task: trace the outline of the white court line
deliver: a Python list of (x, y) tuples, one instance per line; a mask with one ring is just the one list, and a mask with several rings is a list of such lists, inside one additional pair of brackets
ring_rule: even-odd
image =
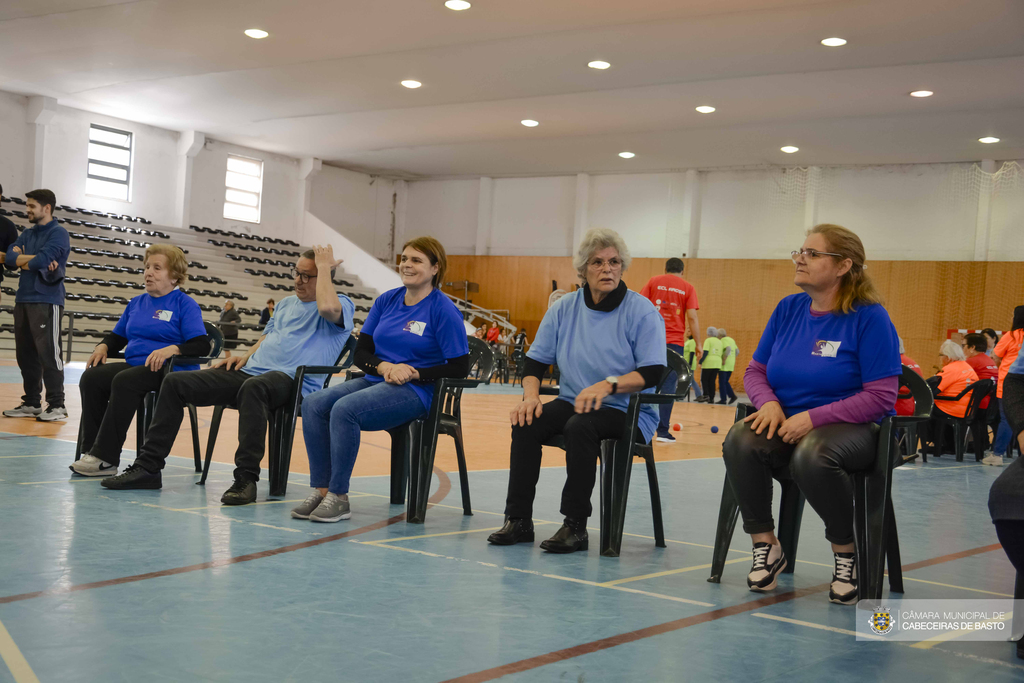
[(40, 683), (37, 677), (4, 625), (0, 621), (0, 655), (10, 671), (16, 683)]
[[(855, 637), (859, 635), (856, 631), (847, 630), (815, 623), (797, 620), (780, 616), (758, 612), (751, 615), (752, 616), (811, 628), (838, 633)], [(875, 640), (883, 641), (887, 640), (885, 637), (865, 634), (860, 634), (860, 637)]]

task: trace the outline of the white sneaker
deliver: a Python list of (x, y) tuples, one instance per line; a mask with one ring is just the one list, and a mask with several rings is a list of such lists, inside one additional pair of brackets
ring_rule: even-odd
[(832, 581), (830, 585), (829, 598), (830, 602), (846, 605), (852, 605), (858, 603), (858, 583), (855, 553), (834, 553), (835, 566)]
[(982, 464), (994, 466), (1003, 466), (1004, 462), (1002, 456), (996, 455), (995, 454), (984, 457), (981, 461)]
[(66, 408), (63, 406), (48, 406), (47, 409), (36, 417), (37, 421), (49, 422), (52, 421), (62, 421), (68, 419), (68, 414)]
[(82, 476), (103, 477), (113, 476), (117, 474), (118, 467), (101, 460), (90, 454), (83, 454), (80, 460), (74, 462), (70, 467), (72, 471)]
[(40, 407), (32, 406), (22, 403), (17, 407), (3, 411), (3, 416), (8, 417), (35, 417), (41, 414), (42, 410)]
[(748, 574), (747, 581), (748, 587), (751, 591), (762, 592), (773, 590), (777, 584), (777, 576), (787, 567), (787, 561), (782, 551), (781, 544), (771, 545), (767, 543), (761, 542), (755, 544), (753, 550), (753, 562), (751, 570)]

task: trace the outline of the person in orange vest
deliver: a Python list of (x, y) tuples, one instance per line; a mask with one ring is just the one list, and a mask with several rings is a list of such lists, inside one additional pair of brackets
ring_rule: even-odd
[[(978, 381), (978, 376), (966, 360), (965, 354), (959, 344), (951, 340), (945, 340), (940, 348), (940, 360), (942, 367), (938, 373), (928, 380), (937, 398), (942, 397), (958, 397), (972, 384)], [(933, 441), (936, 446), (935, 454), (941, 454), (941, 445), (945, 422), (944, 416), (961, 418), (965, 416), (970, 397), (969, 393), (956, 400), (935, 400), (935, 407), (929, 422), (922, 424), (922, 441)]]

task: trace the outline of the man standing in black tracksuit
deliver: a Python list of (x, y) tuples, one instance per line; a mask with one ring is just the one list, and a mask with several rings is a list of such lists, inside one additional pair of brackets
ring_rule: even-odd
[[(7, 250), (16, 240), (19, 234), (17, 228), (13, 222), (4, 215), (0, 215), (0, 253), (0, 263), (4, 263), (5, 254)], [(3, 273), (4, 269), (0, 267), (0, 284), (3, 280)], [(3, 188), (0, 184), (0, 200), (2, 200), (3, 194)]]
[[(70, 249), (69, 234), (52, 216), (56, 201), (53, 191), (41, 189), (26, 193), (28, 219), (34, 226), (26, 229), (6, 251), (4, 267), (21, 273), (14, 307), (16, 356), (23, 377), (24, 391), (21, 406), (3, 412), (4, 417), (32, 417), (45, 422), (67, 419), (67, 412), (64, 403), (64, 379), (60, 329), (65, 297), (63, 280)], [(47, 409), (41, 410), (41, 391), (44, 384), (46, 391)]]

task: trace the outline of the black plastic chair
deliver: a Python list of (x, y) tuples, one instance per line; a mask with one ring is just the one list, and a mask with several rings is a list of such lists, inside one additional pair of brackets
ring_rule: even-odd
[[(900, 385), (910, 388), (916, 404), (914, 416), (894, 416), (883, 419), (880, 426), (877, 456), (871, 469), (852, 473), (854, 484), (854, 528), (858, 580), (861, 599), (881, 599), (885, 566), (888, 559), (890, 592), (903, 593), (902, 569), (895, 516), (891, 496), (892, 470), (903, 463), (896, 443), (895, 431), (928, 420), (933, 404), (931, 392), (912, 369), (904, 365)], [(792, 573), (795, 567), (801, 520), (805, 497), (792, 479), (787, 466), (772, 476), (783, 485), (779, 518), (778, 537), (789, 563), (783, 573)], [(720, 583), (739, 512), (738, 503), (727, 473), (724, 484), (709, 582)], [(755, 411), (752, 405), (739, 404), (736, 409), (737, 423)]]
[[(933, 445), (933, 455), (941, 455), (941, 445), (945, 424), (949, 423), (953, 426), (955, 460), (962, 463), (966, 447), (968, 435), (980, 426), (976, 424), (980, 404), (984, 398), (990, 394), (996, 383), (990, 379), (985, 379), (972, 383), (955, 397), (941, 396), (934, 396), (937, 410), (933, 412), (931, 423), (927, 429)], [(970, 394), (964, 417), (958, 418), (943, 412), (939, 403), (957, 401)], [(976, 431), (974, 432), (975, 444), (980, 443), (980, 437)], [(922, 448), (922, 461), (927, 462), (926, 450)], [(976, 460), (981, 461), (982, 453), (976, 453)]]
[[(600, 551), (603, 556), (616, 557), (620, 555), (633, 457), (641, 457), (645, 461), (648, 477), (656, 547), (665, 547), (660, 491), (655, 464), (653, 444), (645, 443), (638, 427), (640, 409), (643, 404), (665, 404), (684, 399), (692, 379), (691, 370), (681, 355), (667, 348), (667, 367), (655, 392), (659, 392), (670, 369), (679, 376), (677, 394), (641, 393), (632, 394), (626, 411), (626, 434), (620, 439), (604, 439), (601, 444), (600, 465)], [(565, 449), (564, 436), (558, 434), (543, 445)], [(541, 385), (540, 395), (558, 395), (559, 387)]]

